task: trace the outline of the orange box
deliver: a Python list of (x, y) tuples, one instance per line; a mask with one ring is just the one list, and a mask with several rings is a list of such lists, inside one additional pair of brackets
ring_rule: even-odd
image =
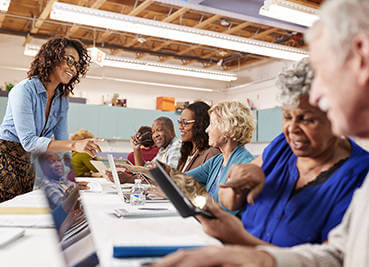
[(156, 100), (156, 108), (157, 110), (170, 111), (175, 111), (175, 98), (173, 97), (157, 97)]

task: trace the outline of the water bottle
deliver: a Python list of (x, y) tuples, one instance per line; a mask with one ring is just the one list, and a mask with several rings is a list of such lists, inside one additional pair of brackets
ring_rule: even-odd
[(144, 205), (146, 200), (144, 187), (142, 186), (141, 181), (140, 179), (135, 179), (135, 183), (130, 192), (130, 204), (134, 206), (139, 205)]

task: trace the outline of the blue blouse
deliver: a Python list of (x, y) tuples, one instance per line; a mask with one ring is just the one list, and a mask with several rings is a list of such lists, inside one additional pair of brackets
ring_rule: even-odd
[(325, 241), (330, 230), (340, 223), (351, 200), (353, 193), (362, 183), (369, 169), (369, 153), (350, 140), (352, 147), (352, 153), (339, 168), (322, 183), (317, 185), (307, 185), (292, 196), (299, 174), (296, 165), (297, 158), (293, 153), (285, 139), (285, 135), (281, 134), (264, 150), (262, 168), (266, 174), (265, 186), (262, 192), (255, 200), (255, 204), (246, 207), (242, 215), (242, 221), (246, 230), (255, 236), (265, 241), (281, 247), (288, 247), (304, 243), (321, 243)]
[[(200, 166), (185, 173), (192, 176), (202, 184), (206, 186), (206, 189), (219, 204), (218, 196), (219, 188), (219, 184), (224, 183), (227, 177), (227, 174), (231, 165), (236, 164), (247, 163), (253, 160), (255, 158), (242, 146), (238, 146), (233, 150), (229, 159), (225, 167), (222, 165), (224, 159), (223, 154), (216, 155), (208, 160)], [(231, 212), (231, 213), (235, 214), (239, 211)]]
[(68, 97), (60, 97), (62, 92), (58, 89), (55, 93), (55, 96), (51, 104), (49, 116), (46, 124), (45, 112), (47, 103), (48, 96), (45, 88), (37, 76), (30, 79), (26, 79), (17, 84), (10, 92), (9, 94), (7, 107), (3, 122), (0, 127), (0, 139), (10, 141), (21, 143), (24, 149), (29, 152), (46, 152), (51, 137), (53, 134), (56, 140), (68, 140), (67, 114), (69, 106)]

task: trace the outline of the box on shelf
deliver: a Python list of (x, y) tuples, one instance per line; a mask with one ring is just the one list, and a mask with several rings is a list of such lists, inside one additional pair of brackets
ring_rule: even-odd
[(156, 100), (156, 109), (158, 110), (171, 111), (175, 111), (175, 98), (173, 97), (157, 97)]

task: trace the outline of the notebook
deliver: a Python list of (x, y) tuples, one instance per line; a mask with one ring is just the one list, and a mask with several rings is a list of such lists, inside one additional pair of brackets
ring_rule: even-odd
[(64, 167), (64, 163), (60, 156), (56, 153), (47, 152), (39, 154), (34, 161), (34, 168), (40, 180), (40, 184), (48, 203), (59, 241), (59, 246), (62, 252), (63, 257), (67, 266), (97, 266), (99, 262), (92, 236), (80, 197), (77, 185), (73, 182), (68, 180), (66, 177), (70, 177), (70, 173), (66, 174), (64, 173), (67, 168)]

